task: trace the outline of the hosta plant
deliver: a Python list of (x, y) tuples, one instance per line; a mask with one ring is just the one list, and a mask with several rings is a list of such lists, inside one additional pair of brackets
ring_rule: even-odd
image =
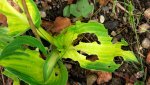
[[(111, 41), (112, 39), (113, 38), (108, 35), (108, 33), (107, 29), (105, 29), (104, 25), (97, 22), (95, 22), (81, 23), (80, 21), (76, 22), (76, 24), (69, 27), (63, 30), (59, 35), (55, 36), (53, 36), (45, 31), (40, 25), (41, 20), (39, 16), (39, 12), (36, 6), (33, 1), (34, 0), (26, 0), (27, 5), (29, 10), (29, 12), (33, 21), (33, 22), (37, 28), (36, 30), (38, 31), (39, 35), (53, 45), (53, 47), (50, 51), (49, 53), (49, 49), (43, 45), (40, 41), (33, 37), (32, 36), (22, 35), (24, 33), (29, 29), (30, 29), (30, 25), (29, 25), (25, 15), (24, 10), (22, 7), (21, 0), (15, 0), (15, 3), (18, 3), (22, 11), (22, 13), (19, 12), (14, 9), (7, 1), (8, 0), (1, 0), (0, 3), (0, 13), (2, 13), (7, 17), (8, 21), (8, 26), (7, 31), (6, 31), (2, 34), (0, 34), (0, 40), (3, 39), (8, 39), (8, 41), (0, 42), (1, 47), (0, 60), (0, 65), (4, 67), (5, 70), (4, 70), (3, 74), (13, 79), (14, 81), (14, 85), (19, 85), (19, 80), (21, 80), (31, 85), (66, 85), (67, 79), (68, 79), (68, 75), (67, 70), (62, 61), (62, 58), (67, 59), (65, 58), (69, 58), (75, 61), (78, 61), (81, 67), (86, 69), (95, 70), (99, 70), (111, 72), (113, 72), (123, 63), (119, 63), (119, 64), (114, 61), (115, 57), (121, 57), (126, 61), (133, 61), (137, 62), (137, 60), (132, 51), (126, 51), (121, 49), (122, 46), (126, 46), (128, 45), (126, 41), (122, 39), (121, 42), (115, 43), (114, 45)], [(85, 41), (81, 39), (85, 34), (90, 34), (94, 35), (95, 40), (91, 41)], [(96, 56), (96, 60), (93, 60), (87, 58), (92, 56)], [(41, 57), (43, 56), (47, 58), (45, 60)], [(1, 36), (5, 36), (6, 37), (1, 37)], [(12, 39), (8, 38), (11, 37)]]

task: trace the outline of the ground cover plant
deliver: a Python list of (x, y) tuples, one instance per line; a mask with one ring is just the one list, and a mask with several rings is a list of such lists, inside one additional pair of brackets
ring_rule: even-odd
[[(29, 0), (0, 0), (0, 13), (7, 18), (7, 23), (5, 26), (1, 26), (0, 31), (0, 64), (3, 70), (1, 70), (2, 76), (2, 85), (6, 85), (4, 75), (13, 80), (8, 84), (19, 85), (27, 85), (25, 84), (34, 85), (66, 85), (70, 80), (71, 71), (67, 65), (69, 59), (69, 63), (74, 62), (71, 64), (78, 63), (78, 68), (82, 68), (85, 70), (90, 71), (89, 74), (97, 74), (98, 76), (102, 76), (101, 79), (97, 78), (97, 84), (108, 82), (111, 78), (106, 76), (106, 75), (110, 76), (111, 71), (116, 75), (125, 79), (127, 78), (134, 78), (133, 82), (132, 79), (126, 80), (127, 83), (133, 83), (137, 85), (140, 84), (144, 84), (146, 77), (144, 74), (145, 70), (143, 64), (143, 59), (132, 51), (128, 49), (124, 49), (129, 45), (124, 38), (120, 38), (118, 42), (113, 40), (118, 39), (118, 38), (110, 36), (110, 29), (106, 29), (108, 24), (102, 24), (104, 21), (104, 16), (100, 16), (100, 22), (96, 21), (90, 21), (85, 19), (91, 18), (97, 14), (97, 12), (101, 7), (96, 11), (95, 10), (96, 8), (94, 4), (97, 1), (93, 1), (92, 5), (90, 1), (86, 0), (68, 1), (68, 5), (65, 6), (61, 11), (62, 16), (76, 18), (77, 22), (76, 20), (72, 25), (69, 19), (67, 18), (58, 17), (53, 23), (42, 20), (45, 17), (43, 13), (48, 10), (48, 2), (50, 5), (50, 2), (46, 1), (45, 2)], [(137, 33), (136, 24), (138, 24), (140, 15), (135, 16), (133, 12), (134, 12), (134, 7), (131, 1), (124, 1), (125, 5), (125, 8), (122, 7), (117, 1), (113, 1), (109, 0), (107, 1), (99, 0), (100, 5), (104, 6), (108, 4), (108, 2), (113, 3), (112, 11), (116, 15), (115, 8), (118, 7), (127, 13), (124, 15), (129, 15), (128, 22), (131, 26), (131, 30), (135, 33), (137, 46), (137, 52), (140, 53), (139, 37)], [(129, 77), (124, 77), (119, 73), (119, 69), (126, 64), (131, 64), (134, 66), (130, 69), (136, 69), (135, 73)], [(92, 85), (96, 80), (90, 84), (89, 81), (91, 80), (87, 80), (87, 85)], [(41, 6), (45, 6), (43, 10), (40, 12)], [(102, 81), (102, 77), (109, 78)], [(137, 76), (139, 71), (139, 76), (135, 78), (133, 77)], [(50, 12), (51, 16), (54, 13)], [(142, 81), (138, 80), (140, 77)], [(118, 36), (119, 34), (113, 35)], [(40, 3), (40, 5), (37, 4)]]

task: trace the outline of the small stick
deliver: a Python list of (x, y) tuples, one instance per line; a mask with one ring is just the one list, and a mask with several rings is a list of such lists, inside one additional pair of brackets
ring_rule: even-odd
[(26, 15), (30, 26), (33, 33), (37, 39), (41, 42), (41, 40), (38, 34), (35, 26), (30, 15), (27, 7), (26, 2), (25, 0), (22, 0), (23, 9), (24, 9)]

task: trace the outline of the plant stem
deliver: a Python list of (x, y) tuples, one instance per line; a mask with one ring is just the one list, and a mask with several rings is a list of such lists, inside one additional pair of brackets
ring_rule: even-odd
[(37, 39), (41, 42), (40, 36), (38, 34), (35, 26), (30, 15), (27, 7), (26, 2), (25, 0), (22, 0), (23, 9), (24, 9), (26, 15), (30, 26), (33, 33)]

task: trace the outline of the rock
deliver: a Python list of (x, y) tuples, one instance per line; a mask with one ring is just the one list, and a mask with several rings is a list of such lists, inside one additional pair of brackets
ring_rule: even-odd
[(141, 33), (145, 32), (150, 29), (150, 25), (146, 23), (139, 25), (139, 30), (138, 28), (139, 33)]
[(66, 67), (69, 71), (72, 67), (72, 65), (70, 64), (65, 64)]
[(117, 35), (115, 31), (112, 31), (111, 34), (113, 37)]
[(144, 13), (145, 18), (150, 19), (150, 8), (149, 8), (145, 10)]
[(101, 23), (104, 23), (105, 19), (106, 18), (102, 15), (101, 14), (99, 18)]
[(150, 48), (150, 40), (147, 38), (145, 38), (142, 42), (142, 47), (147, 49)]
[(46, 17), (46, 13), (44, 11), (40, 11), (40, 14), (42, 18), (45, 18)]
[(104, 6), (103, 8), (102, 6), (102, 10), (106, 12), (109, 11), (109, 7), (108, 6)]
[(99, 71), (98, 73), (97, 71), (98, 78), (97, 79), (97, 83), (98, 85), (103, 83), (106, 82), (110, 81), (112, 78), (112, 73)]
[(106, 21), (108, 22), (104, 23), (105, 27), (111, 30), (115, 30), (115, 27), (116, 29), (119, 24), (118, 21)]
[(95, 81), (96, 83), (97, 77), (97, 76), (93, 74), (87, 76), (87, 82), (86, 80), (87, 84), (88, 85), (93, 85), (94, 83)]
[(150, 39), (150, 33), (148, 31), (146, 34), (146, 37)]

